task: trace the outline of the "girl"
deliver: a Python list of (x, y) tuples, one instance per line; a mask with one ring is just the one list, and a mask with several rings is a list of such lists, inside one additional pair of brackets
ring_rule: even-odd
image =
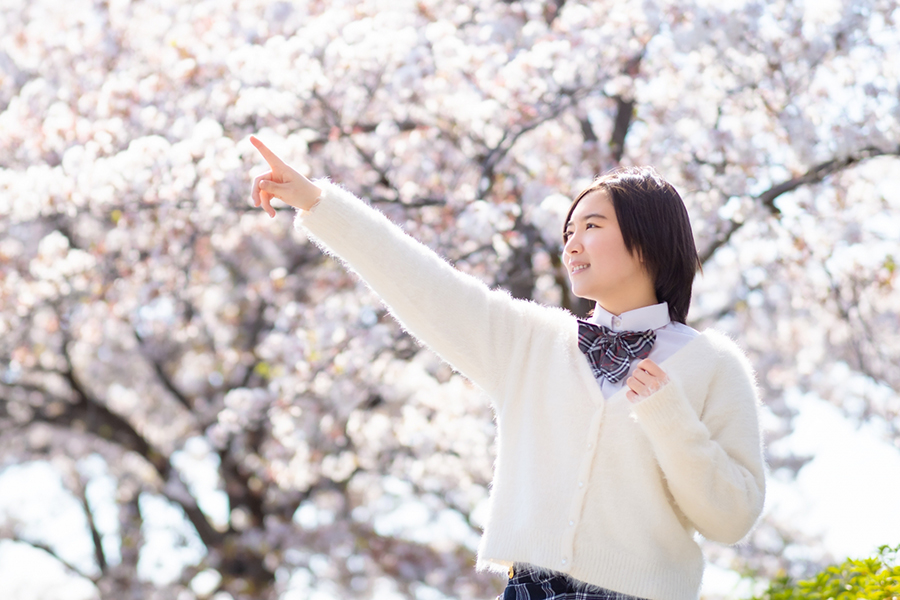
[(509, 569), (510, 579), (503, 598), (690, 600), (698, 597), (704, 561), (694, 533), (722, 543), (736, 543), (750, 531), (762, 509), (765, 483), (753, 372), (740, 350), (727, 337), (710, 330), (700, 333), (684, 325), (698, 260), (685, 207), (675, 189), (649, 168), (620, 170), (599, 179), (574, 200), (564, 225), (564, 259), (574, 294), (597, 302), (591, 321), (578, 321), (567, 311), (516, 299), (456, 270), (346, 190), (326, 180), (310, 181), (288, 166), (256, 138), (250, 138), (271, 169), (253, 180), (252, 200), (274, 218), (273, 197), (299, 209), (296, 221), (321, 248), (338, 256), (379, 294), (400, 324), (488, 394), (497, 420), (498, 444), (489, 518), (478, 551), (478, 567)]

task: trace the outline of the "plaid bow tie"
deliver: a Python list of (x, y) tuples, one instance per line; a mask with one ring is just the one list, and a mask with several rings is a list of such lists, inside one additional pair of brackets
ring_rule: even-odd
[(578, 344), (581, 351), (587, 356), (595, 378), (605, 377), (610, 383), (615, 383), (627, 374), (631, 361), (635, 359), (644, 359), (649, 355), (656, 338), (656, 333), (652, 330), (637, 332), (615, 332), (604, 326), (600, 326), (578, 319)]

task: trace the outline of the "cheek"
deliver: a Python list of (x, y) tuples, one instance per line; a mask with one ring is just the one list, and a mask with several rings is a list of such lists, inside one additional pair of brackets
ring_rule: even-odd
[(620, 236), (612, 236), (606, 240), (607, 251), (610, 256), (615, 258), (616, 261), (621, 264), (630, 263), (635, 259), (627, 250), (623, 241)]
[(640, 261), (626, 250), (623, 243), (616, 240), (608, 240), (603, 245), (597, 248), (597, 253), (608, 266), (620, 272), (629, 272), (640, 267)]
[(592, 245), (592, 254), (603, 260), (608, 261), (620, 262), (627, 253), (625, 252), (624, 245), (617, 243), (617, 240), (604, 236), (597, 236)]

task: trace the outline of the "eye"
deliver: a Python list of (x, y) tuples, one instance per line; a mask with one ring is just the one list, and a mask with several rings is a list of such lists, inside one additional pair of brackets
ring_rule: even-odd
[(565, 231), (563, 234), (563, 240), (566, 241), (571, 237), (572, 233), (571, 231)]

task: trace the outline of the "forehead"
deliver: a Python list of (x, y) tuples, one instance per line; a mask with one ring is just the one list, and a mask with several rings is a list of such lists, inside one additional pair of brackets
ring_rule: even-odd
[(611, 199), (608, 193), (605, 189), (598, 189), (590, 192), (583, 197), (574, 208), (571, 217), (572, 221), (583, 219), (588, 215), (601, 215), (613, 220), (615, 219), (615, 209)]

